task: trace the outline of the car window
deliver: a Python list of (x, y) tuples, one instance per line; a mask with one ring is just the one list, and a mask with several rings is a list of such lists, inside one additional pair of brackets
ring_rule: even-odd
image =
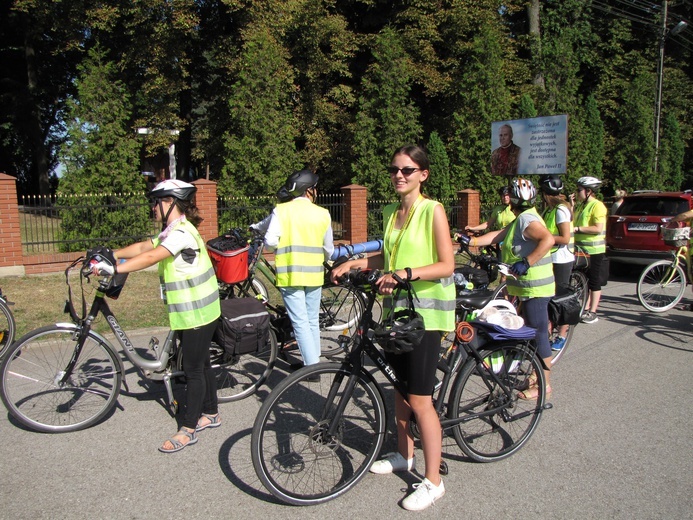
[(645, 216), (653, 215), (660, 216), (674, 216), (678, 214), (689, 210), (688, 200), (668, 197), (667, 198), (655, 197), (650, 198), (638, 197), (639, 198), (625, 199), (623, 203), (618, 209), (617, 214), (622, 215)]

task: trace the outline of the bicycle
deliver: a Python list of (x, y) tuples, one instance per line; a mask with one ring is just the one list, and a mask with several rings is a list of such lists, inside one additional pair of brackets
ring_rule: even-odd
[[(248, 273), (248, 277), (239, 283), (227, 284), (220, 280), (220, 294), (224, 297), (260, 297), (274, 316), (273, 322), (281, 354), (286, 351), (286, 345), (294, 345), (293, 329), (284, 305), (275, 305), (270, 302), (269, 290), (258, 276), (258, 271), (273, 287), (276, 283), (276, 270), (263, 254), (264, 236), (254, 230), (249, 243), (250, 247)], [(343, 353), (344, 343), (339, 341), (339, 335), (353, 335), (365, 303), (363, 296), (351, 288), (333, 284), (327, 275), (322, 289), (319, 318), (319, 325), (321, 333), (321, 355), (328, 358)], [(229, 232), (241, 238), (243, 234), (238, 228)]]
[(0, 289), (0, 359), (4, 356), (6, 352), (13, 343), (16, 331), (16, 323), (12, 312), (9, 306), (14, 305), (14, 303), (9, 301), (6, 296), (2, 293), (2, 289)]
[[(482, 284), (471, 291), (462, 292), (458, 291), (457, 303), (458, 311), (458, 321), (468, 319), (469, 313), (482, 308), (492, 300), (501, 299), (509, 301), (519, 311), (521, 304), (518, 298), (508, 294), (506, 282), (502, 282), (493, 290), (489, 289), (488, 284)], [(496, 251), (477, 254), (472, 253), (464, 240), (458, 237), (457, 241), (460, 245), (457, 254), (463, 254), (468, 258), (471, 266), (487, 271), (489, 282), (493, 282), (503, 269), (507, 275), (508, 266), (503, 264), (498, 258)], [(586, 273), (589, 267), (589, 256), (580, 248), (576, 246), (576, 252), (579, 251), (574, 262), (569, 281), (570, 288), (577, 293), (581, 306), (581, 312), (585, 309), (589, 295), (587, 287), (588, 283)], [(572, 340), (576, 325), (569, 325), (565, 336), (566, 340), (562, 349), (552, 352), (551, 366), (555, 365), (565, 353)], [(553, 342), (559, 335), (561, 327), (550, 322), (549, 341)]]
[(662, 227), (662, 236), (666, 244), (677, 247), (675, 251), (670, 252), (672, 258), (653, 262), (644, 269), (637, 282), (637, 296), (640, 303), (648, 310), (652, 312), (664, 312), (672, 308), (680, 302), (687, 286), (691, 279), (691, 265), (690, 250), (688, 243), (690, 232), (690, 227)]
[[(374, 322), (372, 312), (377, 292), (375, 283), (381, 274), (377, 271), (359, 271), (344, 282), (366, 292), (367, 300), (351, 349), (341, 363), (325, 362), (303, 368), (282, 381), (265, 400), (254, 422), (251, 439), (251, 455), (255, 471), (265, 487), (281, 501), (296, 505), (313, 505), (331, 500), (347, 492), (361, 480), (380, 452), (386, 435), (387, 419), (382, 386), (364, 366), (365, 357), (372, 360), (377, 370), (402, 394), (406, 396), (406, 389), (373, 341)], [(521, 337), (495, 341), (483, 325), (478, 325), (476, 341), (461, 333), (441, 361), (444, 371), (444, 380), (433, 397), (437, 409), (442, 416), (441, 427), (447, 431), (451, 430), (459, 447), (474, 460), (486, 462), (500, 460), (513, 454), (526, 443), (536, 428), (546, 404), (544, 371), (533, 341), (534, 330)], [(535, 374), (539, 390), (535, 400), (519, 400), (518, 392), (527, 386), (531, 374)], [(451, 383), (450, 400), (443, 404)], [(411, 286), (400, 280), (399, 284), (409, 291)]]
[[(86, 256), (75, 260), (65, 271), (68, 294), (66, 309), (74, 323), (58, 323), (33, 330), (15, 342), (0, 365), (0, 397), (11, 416), (24, 426), (35, 431), (52, 433), (76, 431), (94, 425), (107, 416), (115, 405), (123, 384), (127, 387), (123, 362), (116, 348), (103, 336), (91, 328), (98, 315), (103, 315), (127, 359), (134, 365), (144, 380), (162, 382), (166, 389), (168, 407), (172, 415), (176, 414), (179, 405), (173, 394), (172, 383), (183, 376), (181, 351), (178, 344), (176, 331), (169, 331), (163, 345), (153, 336), (148, 344), (148, 356), (139, 354), (108, 305), (106, 297), (117, 298), (123, 288), (127, 275), (103, 276), (99, 280), (91, 306), (87, 312), (84, 290), (81, 295), (82, 317), (75, 310), (69, 274), (79, 266), (79, 283), (88, 282), (92, 272), (90, 263), (98, 252), (89, 251)], [(277, 345), (271, 330), (267, 343), (256, 353), (229, 357), (220, 346), (212, 345), (212, 365), (216, 375), (219, 403), (235, 401), (251, 394), (262, 384), (272, 369), (277, 355)]]

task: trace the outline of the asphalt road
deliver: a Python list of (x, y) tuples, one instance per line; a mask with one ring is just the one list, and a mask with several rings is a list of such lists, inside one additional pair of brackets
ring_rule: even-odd
[[(693, 417), (690, 394), (693, 369), (693, 312), (676, 309), (662, 315), (650, 314), (638, 305), (633, 279), (611, 280), (605, 290), (597, 324), (578, 326), (573, 343), (553, 373), (553, 409), (546, 412), (535, 434), (521, 451), (504, 461), (484, 465), (467, 461), (450, 437), (444, 440), (444, 454), (451, 472), (445, 479), (447, 494), (433, 508), (418, 514), (422, 517), (492, 519), (553, 518), (693, 519), (693, 473)], [(130, 372), (130, 394), (120, 396), (118, 409), (106, 421), (85, 431), (54, 435), (27, 432), (11, 423), (6, 413), (0, 414), (0, 463), (2, 467), (0, 518), (27, 519), (70, 519), (297, 518), (385, 518), (407, 514), (398, 504), (416, 479), (411, 475), (368, 476), (343, 497), (319, 506), (301, 508), (280, 504), (260, 485), (248, 455), (253, 419), (268, 388), (242, 402), (222, 405), (223, 426), (201, 433), (199, 443), (169, 456), (156, 451), (161, 442), (176, 430), (176, 423), (162, 405), (163, 388), (148, 392)], [(274, 385), (283, 374), (280, 365), (269, 385)], [(134, 337), (136, 345), (146, 345), (147, 335)], [(394, 448), (393, 435), (386, 442), (387, 452)]]

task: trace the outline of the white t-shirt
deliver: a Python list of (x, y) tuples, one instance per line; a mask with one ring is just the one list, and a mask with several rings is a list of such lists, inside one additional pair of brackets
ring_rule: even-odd
[(178, 228), (171, 231), (159, 244), (168, 250), (173, 257), (173, 262), (176, 272), (184, 275), (190, 275), (195, 273), (199, 261), (200, 253), (197, 242), (194, 236), (183, 228)]
[[(567, 245), (560, 245), (556, 251), (552, 255), (552, 263), (562, 264), (574, 261), (574, 254), (569, 250)], [(556, 216), (556, 224), (567, 223), (571, 222), (570, 212), (566, 206), (561, 204), (557, 207)]]

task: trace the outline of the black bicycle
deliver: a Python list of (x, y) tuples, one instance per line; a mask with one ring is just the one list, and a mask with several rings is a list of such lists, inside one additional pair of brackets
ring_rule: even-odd
[[(313, 505), (331, 500), (347, 492), (359, 482), (381, 451), (387, 430), (387, 417), (382, 386), (364, 366), (366, 356), (373, 361), (378, 371), (403, 395), (407, 395), (406, 389), (373, 341), (375, 324), (372, 314), (380, 271), (352, 272), (344, 282), (367, 293), (367, 303), (360, 320), (352, 347), (342, 363), (328, 362), (305, 367), (281, 381), (264, 402), (254, 422), (251, 441), (251, 456), (256, 473), (267, 489), (280, 500), (295, 505)], [(517, 332), (478, 324), (459, 324), (457, 338), (444, 352), (439, 365), (444, 377), (433, 396), (434, 403), (442, 418), (441, 425), (446, 432), (451, 430), (458, 445), (472, 459), (483, 462), (499, 460), (512, 455), (525, 444), (535, 430), (545, 407), (545, 381), (542, 363), (536, 354), (533, 329), (525, 328)], [(521, 400), (518, 394), (527, 387), (534, 374), (539, 390), (535, 399)], [(408, 282), (397, 280), (406, 291), (412, 290)]]
[(9, 301), (0, 288), (0, 358), (3, 357), (6, 352), (12, 344), (14, 340), (16, 329), (16, 325), (13, 313), (10, 308), (10, 305), (14, 305), (14, 303)]

